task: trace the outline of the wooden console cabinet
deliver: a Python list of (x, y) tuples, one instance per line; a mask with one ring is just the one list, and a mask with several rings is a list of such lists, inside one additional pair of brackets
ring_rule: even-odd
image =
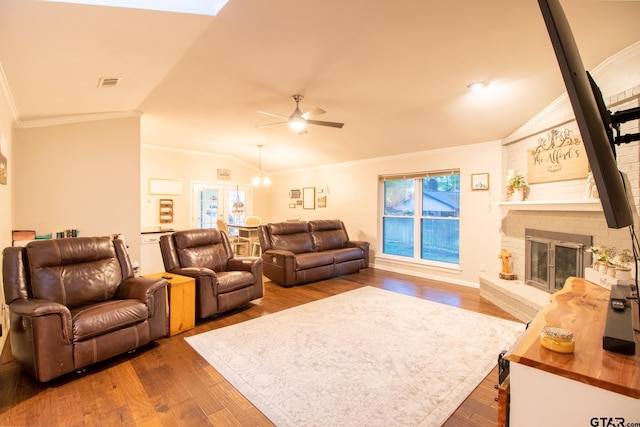
[(167, 278), (168, 285), (168, 328), (167, 335), (172, 336), (195, 327), (195, 279), (189, 277), (163, 272), (145, 275), (145, 277), (160, 278), (160, 277)]
[[(602, 339), (609, 300), (609, 290), (579, 278), (569, 278), (563, 289), (550, 297), (551, 303), (539, 312), (527, 330), (507, 353), (504, 358), (510, 362), (508, 421), (512, 427), (545, 426), (576, 426), (635, 425), (640, 422), (640, 354), (629, 356), (602, 350)], [(541, 346), (539, 338), (542, 328), (547, 325), (564, 328), (573, 332), (575, 341), (575, 352), (570, 354), (554, 352)], [(640, 338), (636, 332), (635, 338), (637, 349)]]

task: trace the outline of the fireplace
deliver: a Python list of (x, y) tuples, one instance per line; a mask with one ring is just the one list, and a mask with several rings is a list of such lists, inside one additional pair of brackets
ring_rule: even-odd
[(525, 229), (525, 283), (551, 293), (561, 289), (568, 277), (584, 277), (584, 266), (585, 252), (592, 244), (592, 236), (530, 229)]

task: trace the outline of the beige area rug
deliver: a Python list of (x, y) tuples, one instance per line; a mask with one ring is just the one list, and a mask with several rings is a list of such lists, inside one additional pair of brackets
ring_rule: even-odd
[(442, 424), (496, 365), (499, 352), (510, 347), (524, 330), (524, 325), (372, 287), (366, 287), (248, 321), (186, 338), (189, 344), (274, 423), (279, 426), (436, 426)]

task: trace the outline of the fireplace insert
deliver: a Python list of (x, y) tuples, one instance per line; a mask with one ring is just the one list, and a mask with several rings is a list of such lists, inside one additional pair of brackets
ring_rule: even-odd
[(551, 293), (561, 290), (568, 277), (584, 277), (584, 264), (585, 252), (592, 244), (592, 236), (539, 230), (525, 229), (525, 283)]

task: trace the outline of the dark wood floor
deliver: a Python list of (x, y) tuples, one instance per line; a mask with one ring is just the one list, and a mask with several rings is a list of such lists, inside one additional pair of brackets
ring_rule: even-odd
[[(184, 341), (184, 337), (248, 320), (367, 285), (377, 287), (511, 320), (517, 320), (478, 295), (479, 289), (445, 284), (370, 268), (357, 274), (292, 288), (283, 288), (269, 282), (265, 283), (265, 296), (242, 309), (236, 310), (214, 319), (198, 322), (195, 329), (170, 338), (164, 338), (133, 353), (121, 356), (91, 367), (84, 374), (71, 374), (44, 384), (39, 383), (24, 373), (13, 359), (7, 345), (0, 358), (0, 426), (103, 426), (107, 425), (150, 426), (272, 426), (271, 422), (223, 378)], [(497, 367), (487, 377), (448, 420), (445, 426), (496, 426), (497, 412), (496, 395)]]

